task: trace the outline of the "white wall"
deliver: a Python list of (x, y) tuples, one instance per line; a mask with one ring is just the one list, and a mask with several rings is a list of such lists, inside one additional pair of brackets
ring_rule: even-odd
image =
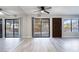
[[(23, 16), (23, 19), (21, 21), (21, 37), (24, 38), (32, 38), (32, 16), (30, 15), (26, 16)], [(72, 32), (70, 33), (68, 32), (69, 33), (65, 32), (67, 33), (63, 32), (64, 31), (63, 24), (63, 19), (66, 18), (78, 18), (78, 16), (41, 16), (44, 18), (50, 18), (50, 36), (52, 39), (52, 18), (57, 17), (61, 17), (62, 18), (62, 33), (63, 35), (61, 36), (66, 37), (78, 37), (79, 36), (79, 32), (76, 33)]]
[(26, 33), (27, 31), (27, 38), (32, 38), (32, 18), (33, 17), (29, 16), (27, 18), (27, 24), (26, 22), (27, 29)]
[(27, 26), (26, 22), (27, 24), (27, 16), (22, 16), (20, 22), (20, 27), (21, 31), (20, 29), (21, 34), (20, 32), (21, 38), (26, 38), (27, 32), (26, 34), (27, 29), (26, 24)]
[(32, 31), (32, 27), (31, 24), (32, 26), (31, 20), (31, 16), (22, 16), (21, 21), (21, 28), (20, 26), (21, 30), (21, 38), (32, 38), (32, 32), (31, 29)]

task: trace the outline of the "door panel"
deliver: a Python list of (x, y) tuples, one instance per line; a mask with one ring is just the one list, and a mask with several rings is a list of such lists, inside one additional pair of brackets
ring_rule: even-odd
[(6, 30), (5, 34), (6, 38), (13, 38), (13, 20), (9, 19), (6, 19), (5, 22), (5, 32)]
[(49, 33), (50, 35), (49, 30), (49, 19), (45, 18), (44, 18), (42, 20), (42, 36), (45, 37), (49, 37)]
[(41, 37), (41, 22), (40, 18), (34, 18), (37, 20), (34, 20), (34, 37)]
[(1, 39), (3, 34), (1, 33), (3, 32), (2, 29), (2, 19), (0, 19), (0, 37)]
[(13, 31), (14, 33), (14, 37), (17, 38), (19, 37), (19, 21), (15, 19), (14, 21), (13, 19), (13, 24), (14, 26)]
[(53, 18), (52, 27), (53, 25), (52, 29), (53, 27), (53, 32), (52, 30), (53, 34), (52, 32), (53, 37), (62, 37), (62, 19), (60, 18)]

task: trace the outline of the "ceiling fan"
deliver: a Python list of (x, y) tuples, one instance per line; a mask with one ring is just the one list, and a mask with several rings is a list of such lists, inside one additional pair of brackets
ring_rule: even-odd
[(40, 9), (35, 12), (39, 12), (44, 13), (42, 12), (49, 14), (50, 12), (46, 10), (52, 9), (52, 7), (46, 6), (39, 6), (36, 8)]

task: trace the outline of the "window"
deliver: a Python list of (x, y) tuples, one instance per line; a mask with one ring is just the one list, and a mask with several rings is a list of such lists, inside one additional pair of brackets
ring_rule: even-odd
[(71, 32), (71, 20), (69, 19), (65, 19), (64, 22), (64, 32)]
[(74, 19), (64, 19), (64, 32), (79, 32), (79, 25), (78, 27), (79, 23), (79, 20), (76, 18), (72, 18)]
[(72, 19), (72, 32), (78, 32), (78, 19)]

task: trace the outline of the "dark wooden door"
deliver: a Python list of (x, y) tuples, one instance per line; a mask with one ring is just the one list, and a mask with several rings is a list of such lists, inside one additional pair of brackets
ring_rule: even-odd
[(60, 37), (61, 39), (62, 35), (62, 19), (60, 18), (53, 18), (52, 22), (52, 26), (53, 30), (52, 28), (53, 32), (52, 30), (53, 33), (52, 34), (54, 38), (56, 37)]

